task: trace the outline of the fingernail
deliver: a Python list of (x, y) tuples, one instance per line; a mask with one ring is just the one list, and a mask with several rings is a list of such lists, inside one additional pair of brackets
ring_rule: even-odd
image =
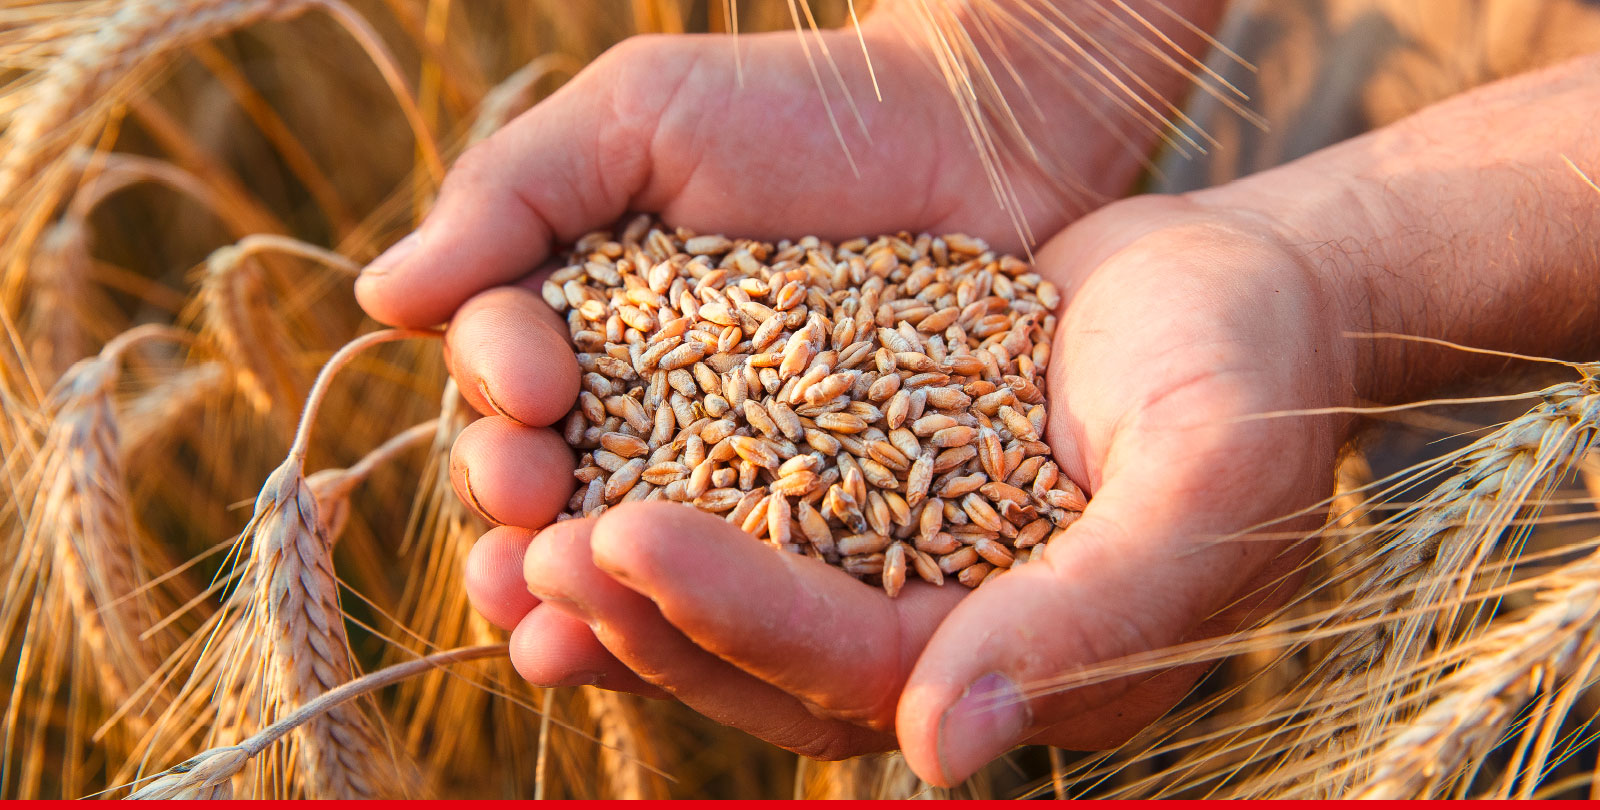
[(941, 720), (937, 745), (941, 770), (946, 778), (953, 782), (966, 779), (1017, 742), (1030, 723), (1030, 711), (1019, 689), (1007, 678), (997, 673), (991, 673), (978, 678), (945, 714)]
[(420, 232), (414, 231), (394, 244), (361, 271), (361, 277), (367, 277), (380, 276), (390, 272), (401, 264), (407, 257), (413, 253), (420, 243)]

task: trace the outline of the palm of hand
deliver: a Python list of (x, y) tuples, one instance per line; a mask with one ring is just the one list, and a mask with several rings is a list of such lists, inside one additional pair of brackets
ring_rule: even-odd
[[(924, 775), (950, 757), (921, 741), (940, 740), (944, 712), (964, 687), (993, 671), (1025, 690), (1090, 664), (1230, 631), (1289, 597), (1298, 556), (1267, 537), (1310, 528), (1319, 516), (1284, 520), (1327, 494), (1345, 424), (1330, 417), (1253, 418), (1260, 414), (1338, 404), (1342, 398), (1337, 319), (1314, 278), (1280, 235), (1265, 232), (1255, 223), (1169, 198), (1141, 198), (1110, 206), (1078, 223), (1039, 252), (1040, 272), (1058, 281), (1067, 297), (1049, 370), (1050, 418), (1046, 436), (1063, 471), (1094, 494), (1090, 509), (1038, 566), (1027, 567), (970, 596), (947, 617), (923, 653), (900, 707), (898, 732)], [(1032, 698), (1027, 706), (1035, 741), (1081, 749), (1104, 748), (1123, 741), (1179, 701), (1203, 665)], [(1268, 533), (1226, 543), (1247, 530)]]
[[(869, 22), (861, 34), (876, 69), (870, 76), (856, 35), (848, 30), (822, 33), (850, 98), (840, 91), (813, 39), (809, 39), (820, 88), (800, 38), (783, 32), (745, 37), (738, 66), (726, 39), (664, 37), (630, 39), (599, 64), (601, 78), (611, 73), (613, 145), (599, 147), (625, 169), (623, 182), (635, 187), (632, 208), (660, 212), (667, 221), (693, 228), (775, 240), (806, 233), (833, 240), (896, 230), (989, 233), (1003, 249), (1016, 250), (1021, 246), (1008, 212), (998, 203), (945, 83), (894, 33)], [(1037, 232), (1052, 233), (1066, 222), (1065, 209), (1040, 173), (1012, 168), (1022, 214)], [(640, 132), (650, 132), (648, 151), (639, 152)], [(875, 99), (874, 80), (884, 100)]]

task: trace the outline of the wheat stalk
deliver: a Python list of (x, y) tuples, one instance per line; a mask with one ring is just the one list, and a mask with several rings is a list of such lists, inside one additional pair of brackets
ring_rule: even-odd
[(505, 655), (508, 649), (504, 643), (452, 649), (394, 665), (339, 684), (323, 692), (236, 745), (210, 749), (150, 778), (148, 782), (130, 795), (128, 799), (207, 799), (232, 798), (230, 779), (236, 775), (249, 760), (292, 731), (336, 711), (358, 697), (449, 664)]

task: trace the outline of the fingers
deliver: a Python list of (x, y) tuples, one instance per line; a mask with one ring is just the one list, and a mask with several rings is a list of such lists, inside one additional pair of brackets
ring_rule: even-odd
[(521, 677), (536, 685), (548, 687), (591, 685), (658, 699), (669, 697), (662, 690), (642, 680), (606, 650), (583, 621), (554, 605), (541, 604), (526, 615), (516, 626), (510, 641), (510, 658)]
[(560, 435), (546, 428), (529, 428), (503, 417), (494, 416), (477, 420), (466, 427), (458, 437), (452, 451), (450, 470), (455, 489), (464, 502), (486, 520), (497, 524), (539, 528), (549, 524), (564, 508), (573, 490), (575, 457)]
[(509, 527), (494, 527), (475, 543), (467, 561), (465, 580), (469, 598), (477, 611), (495, 625), (511, 631), (510, 660), (525, 680), (545, 687), (590, 685), (657, 698), (665, 697), (665, 692), (639, 679), (600, 644), (586, 624), (558, 608), (542, 604), (528, 591), (522, 576), (523, 560), (535, 532)]
[(456, 313), (447, 332), (446, 347), (452, 374), (466, 400), (482, 414), (498, 414), (529, 426), (548, 426), (559, 422), (572, 407), (578, 395), (580, 368), (568, 342), (565, 322), (535, 293), (521, 286), (496, 287), (473, 297)]
[[(355, 292), (363, 308), (377, 320), (394, 325), (420, 327), (444, 322), (473, 293), (523, 277), (548, 256), (553, 240), (571, 241), (586, 231), (617, 219), (650, 180), (649, 144), (666, 95), (652, 104), (618, 104), (616, 93), (626, 83), (629, 97), (649, 98), (657, 87), (668, 88), (687, 69), (674, 58), (657, 59), (648, 73), (621, 73), (638, 60), (639, 44), (626, 43), (611, 50), (556, 93), (462, 155), (447, 175), (435, 205), (420, 228), (374, 261), (358, 279)], [(635, 87), (641, 74), (647, 86)]]
[(731, 665), (696, 645), (664, 619), (653, 603), (594, 566), (590, 538), (603, 519), (563, 521), (541, 532), (529, 548), (524, 571), (530, 589), (547, 602), (582, 617), (609, 651), (646, 681), (659, 686), (686, 704), (715, 721), (734, 726), (781, 747), (814, 758), (833, 759), (892, 748), (894, 738), (847, 723), (815, 716), (797, 699)]
[(651, 600), (670, 623), (700, 647), (812, 705), (816, 712), (887, 732), (893, 728), (894, 707), (910, 666), (938, 623), (961, 597), (960, 590), (910, 582), (896, 599), (811, 558), (779, 553), (722, 519), (682, 505), (644, 502), (613, 509), (600, 518), (591, 540), (596, 565)]
[(512, 630), (539, 602), (528, 592), (521, 575), (522, 563), (526, 550), (534, 535), (531, 531), (509, 527), (496, 527), (487, 532), (473, 546), (465, 563), (464, 582), (470, 603), (489, 622), (505, 630)]
[(913, 671), (897, 711), (897, 728), (908, 763), (925, 779), (940, 785), (954, 784), (1038, 730), (1062, 724), (1041, 740), (1087, 748), (1118, 742), (1171, 707), (1198, 671), (1112, 681), (1065, 691), (1049, 691), (1050, 683), (1096, 663), (1176, 644), (1190, 635), (1198, 622), (1230, 603), (1281, 549), (1281, 544), (1256, 540), (1212, 542), (1280, 507), (1270, 496), (1251, 504), (1270, 487), (1255, 487), (1221, 460), (1227, 453), (1264, 454), (1268, 447), (1217, 440), (1148, 447), (1112, 469), (1081, 519), (1048, 548), (1042, 564), (1030, 563), (978, 590), (955, 609), (931, 639)]

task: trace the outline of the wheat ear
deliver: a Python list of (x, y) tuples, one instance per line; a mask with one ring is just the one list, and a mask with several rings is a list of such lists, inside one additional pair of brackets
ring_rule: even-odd
[(1559, 727), (1577, 696), (1591, 682), (1600, 663), (1600, 551), (1542, 577), (1547, 584), (1537, 592), (1535, 605), (1518, 620), (1502, 624), (1469, 646), (1450, 651), (1463, 665), (1433, 687), (1431, 702), (1372, 755), (1372, 773), (1348, 795), (1362, 800), (1436, 797), (1500, 741), (1519, 708), (1538, 693), (1548, 696), (1526, 724), (1516, 756), (1522, 766), (1506, 768), (1505, 791), (1520, 773), (1526, 799), (1539, 781)]
[(118, 425), (111, 397), (121, 357), (136, 345), (154, 340), (188, 340), (188, 334), (157, 325), (132, 329), (107, 344), (99, 354), (75, 364), (62, 379), (51, 399), (55, 415), (46, 437), (41, 458), (40, 496), (35, 513), (39, 540), (47, 544), (51, 568), (49, 579), (64, 590), (81, 645), (78, 655), (98, 669), (107, 698), (116, 704), (129, 699), (156, 667), (160, 646), (139, 640), (158, 617), (142, 593), (146, 578), (131, 514), (118, 441)]
[[(275, 714), (272, 708), (304, 704), (352, 677), (353, 667), (331, 552), (331, 542), (318, 515), (316, 499), (302, 472), (312, 423), (334, 375), (360, 351), (382, 343), (437, 333), (411, 330), (390, 330), (366, 334), (343, 347), (324, 367), (312, 389), (293, 444), (285, 461), (269, 478), (258, 496), (254, 515), (246, 531), (254, 592), (247, 622), (250, 636), (266, 640), (265, 718)], [(327, 798), (356, 798), (383, 795), (403, 788), (384, 735), (366, 714), (353, 706), (340, 705), (308, 722), (298, 733), (298, 756), (310, 794)]]

